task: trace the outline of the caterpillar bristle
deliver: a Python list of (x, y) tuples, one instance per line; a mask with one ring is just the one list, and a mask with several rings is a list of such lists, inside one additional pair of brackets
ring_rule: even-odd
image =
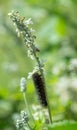
[(47, 102), (45, 88), (45, 84), (43, 80), (41, 75), (37, 72), (35, 72), (32, 76), (35, 87), (39, 98), (40, 102), (42, 106), (47, 107)]

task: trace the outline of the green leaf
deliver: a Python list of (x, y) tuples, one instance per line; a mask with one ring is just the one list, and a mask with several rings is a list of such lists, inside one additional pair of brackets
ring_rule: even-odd
[(77, 130), (77, 122), (71, 121), (60, 121), (62, 122), (54, 123), (50, 126), (49, 126), (48, 130), (74, 130), (72, 129)]

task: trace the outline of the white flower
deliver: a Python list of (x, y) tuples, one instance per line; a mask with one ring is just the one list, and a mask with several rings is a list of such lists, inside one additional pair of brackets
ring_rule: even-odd
[(17, 129), (19, 129), (23, 128), (23, 124), (21, 120), (19, 119), (17, 119), (16, 124)]
[(35, 120), (39, 120), (38, 112), (37, 112), (33, 114), (33, 116)]
[(19, 29), (17, 28), (16, 27), (17, 36), (20, 37), (20, 33), (21, 33)]
[(28, 75), (27, 79), (28, 78), (29, 80), (32, 76), (33, 72), (29, 72)]
[(31, 51), (32, 50), (28, 50), (28, 57), (30, 57), (33, 61), (34, 59), (34, 57)]
[(31, 28), (30, 30), (31, 32), (35, 32), (35, 30)]
[(26, 81), (25, 77), (22, 77), (20, 81), (20, 88), (21, 92), (24, 92), (26, 89)]
[(24, 24), (29, 25), (29, 24), (33, 24), (32, 20), (31, 19), (30, 17), (29, 19), (24, 21)]
[(12, 14), (13, 13), (8, 13), (8, 16), (11, 16)]
[(44, 124), (44, 119), (42, 111), (41, 110), (39, 111), (34, 113), (33, 116), (35, 120), (41, 120)]
[(41, 106), (39, 105), (32, 105), (32, 109), (35, 111), (37, 111), (41, 110)]
[(28, 114), (24, 111), (22, 110), (20, 114), (22, 122), (23, 122), (23, 124), (27, 123), (29, 121)]
[(13, 10), (9, 13), (8, 14), (9, 17), (12, 16), (13, 12), (14, 14), (14, 10)]
[(16, 23), (14, 21), (13, 25), (16, 26)]
[(32, 55), (30, 55), (30, 57), (33, 61), (34, 60), (34, 56)]

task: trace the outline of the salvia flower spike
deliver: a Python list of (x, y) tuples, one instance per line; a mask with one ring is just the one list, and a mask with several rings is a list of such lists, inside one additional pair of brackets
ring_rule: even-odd
[[(41, 105), (42, 105), (48, 108), (49, 115), (50, 119), (51, 124), (52, 122), (52, 118), (50, 113), (50, 109), (48, 99), (46, 94), (46, 90), (44, 76), (43, 68), (40, 60), (37, 54), (38, 51), (39, 53), (39, 50), (34, 43), (36, 38), (37, 37), (33, 34), (34, 30), (29, 26), (34, 23), (32, 21), (30, 17), (28, 20), (24, 17), (20, 17), (19, 12), (12, 11), (12, 12), (8, 14), (14, 25), (15, 27), (16, 25), (16, 31), (19, 38), (21, 34), (22, 35), (26, 46), (27, 46), (28, 50), (28, 56), (33, 60), (35, 59), (38, 65), (38, 71), (33, 73), (32, 74), (33, 80), (36, 88), (37, 94), (38, 94)], [(24, 91), (25, 89), (24, 85), (21, 81), (21, 91)], [(24, 79), (24, 83), (26, 83), (25, 81)]]
[(20, 90), (21, 92), (25, 92), (26, 88), (26, 81), (25, 77), (22, 77), (20, 81)]
[(28, 51), (28, 56), (32, 59), (34, 59), (34, 55), (37, 51), (38, 53), (38, 50), (34, 43), (36, 38), (37, 37), (33, 34), (34, 30), (29, 26), (34, 23), (32, 21), (30, 17), (27, 21), (25, 17), (20, 17), (18, 10), (17, 12), (13, 11), (10, 13), (8, 13), (8, 17), (9, 16), (16, 27), (16, 31), (19, 38), (21, 34), (22, 34), (26, 47), (27, 45)]

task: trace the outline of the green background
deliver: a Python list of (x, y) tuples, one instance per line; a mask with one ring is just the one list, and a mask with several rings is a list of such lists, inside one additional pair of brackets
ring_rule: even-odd
[[(18, 38), (14, 27), (11, 21), (8, 17), (8, 13), (12, 10), (19, 11), (21, 15), (26, 17), (26, 19), (30, 18), (31, 17), (34, 23), (31, 27), (36, 30), (35, 33), (37, 38), (36, 41), (37, 46), (40, 48), (40, 52), (39, 56), (44, 62), (45, 60), (45, 76), (47, 92), (52, 113), (53, 117), (53, 121), (57, 121), (66, 119), (71, 120), (77, 120), (77, 0), (5, 0), (0, 0), (0, 129), (3, 130), (11, 130), (16, 129), (15, 127), (14, 120), (15, 116), (23, 109), (25, 109), (25, 107), (22, 94), (21, 95), (19, 84), (20, 86), (20, 81), (21, 77), (25, 76), (26, 78), (27, 79), (28, 73), (31, 72), (36, 64), (34, 60), (33, 62), (27, 55), (27, 48), (25, 48), (24, 43), (22, 37)], [(31, 105), (38, 105), (39, 103), (37, 99), (37, 95), (34, 88), (32, 80), (30, 79), (31, 80), (27, 80), (27, 85), (26, 96), (27, 94), (28, 103)]]

